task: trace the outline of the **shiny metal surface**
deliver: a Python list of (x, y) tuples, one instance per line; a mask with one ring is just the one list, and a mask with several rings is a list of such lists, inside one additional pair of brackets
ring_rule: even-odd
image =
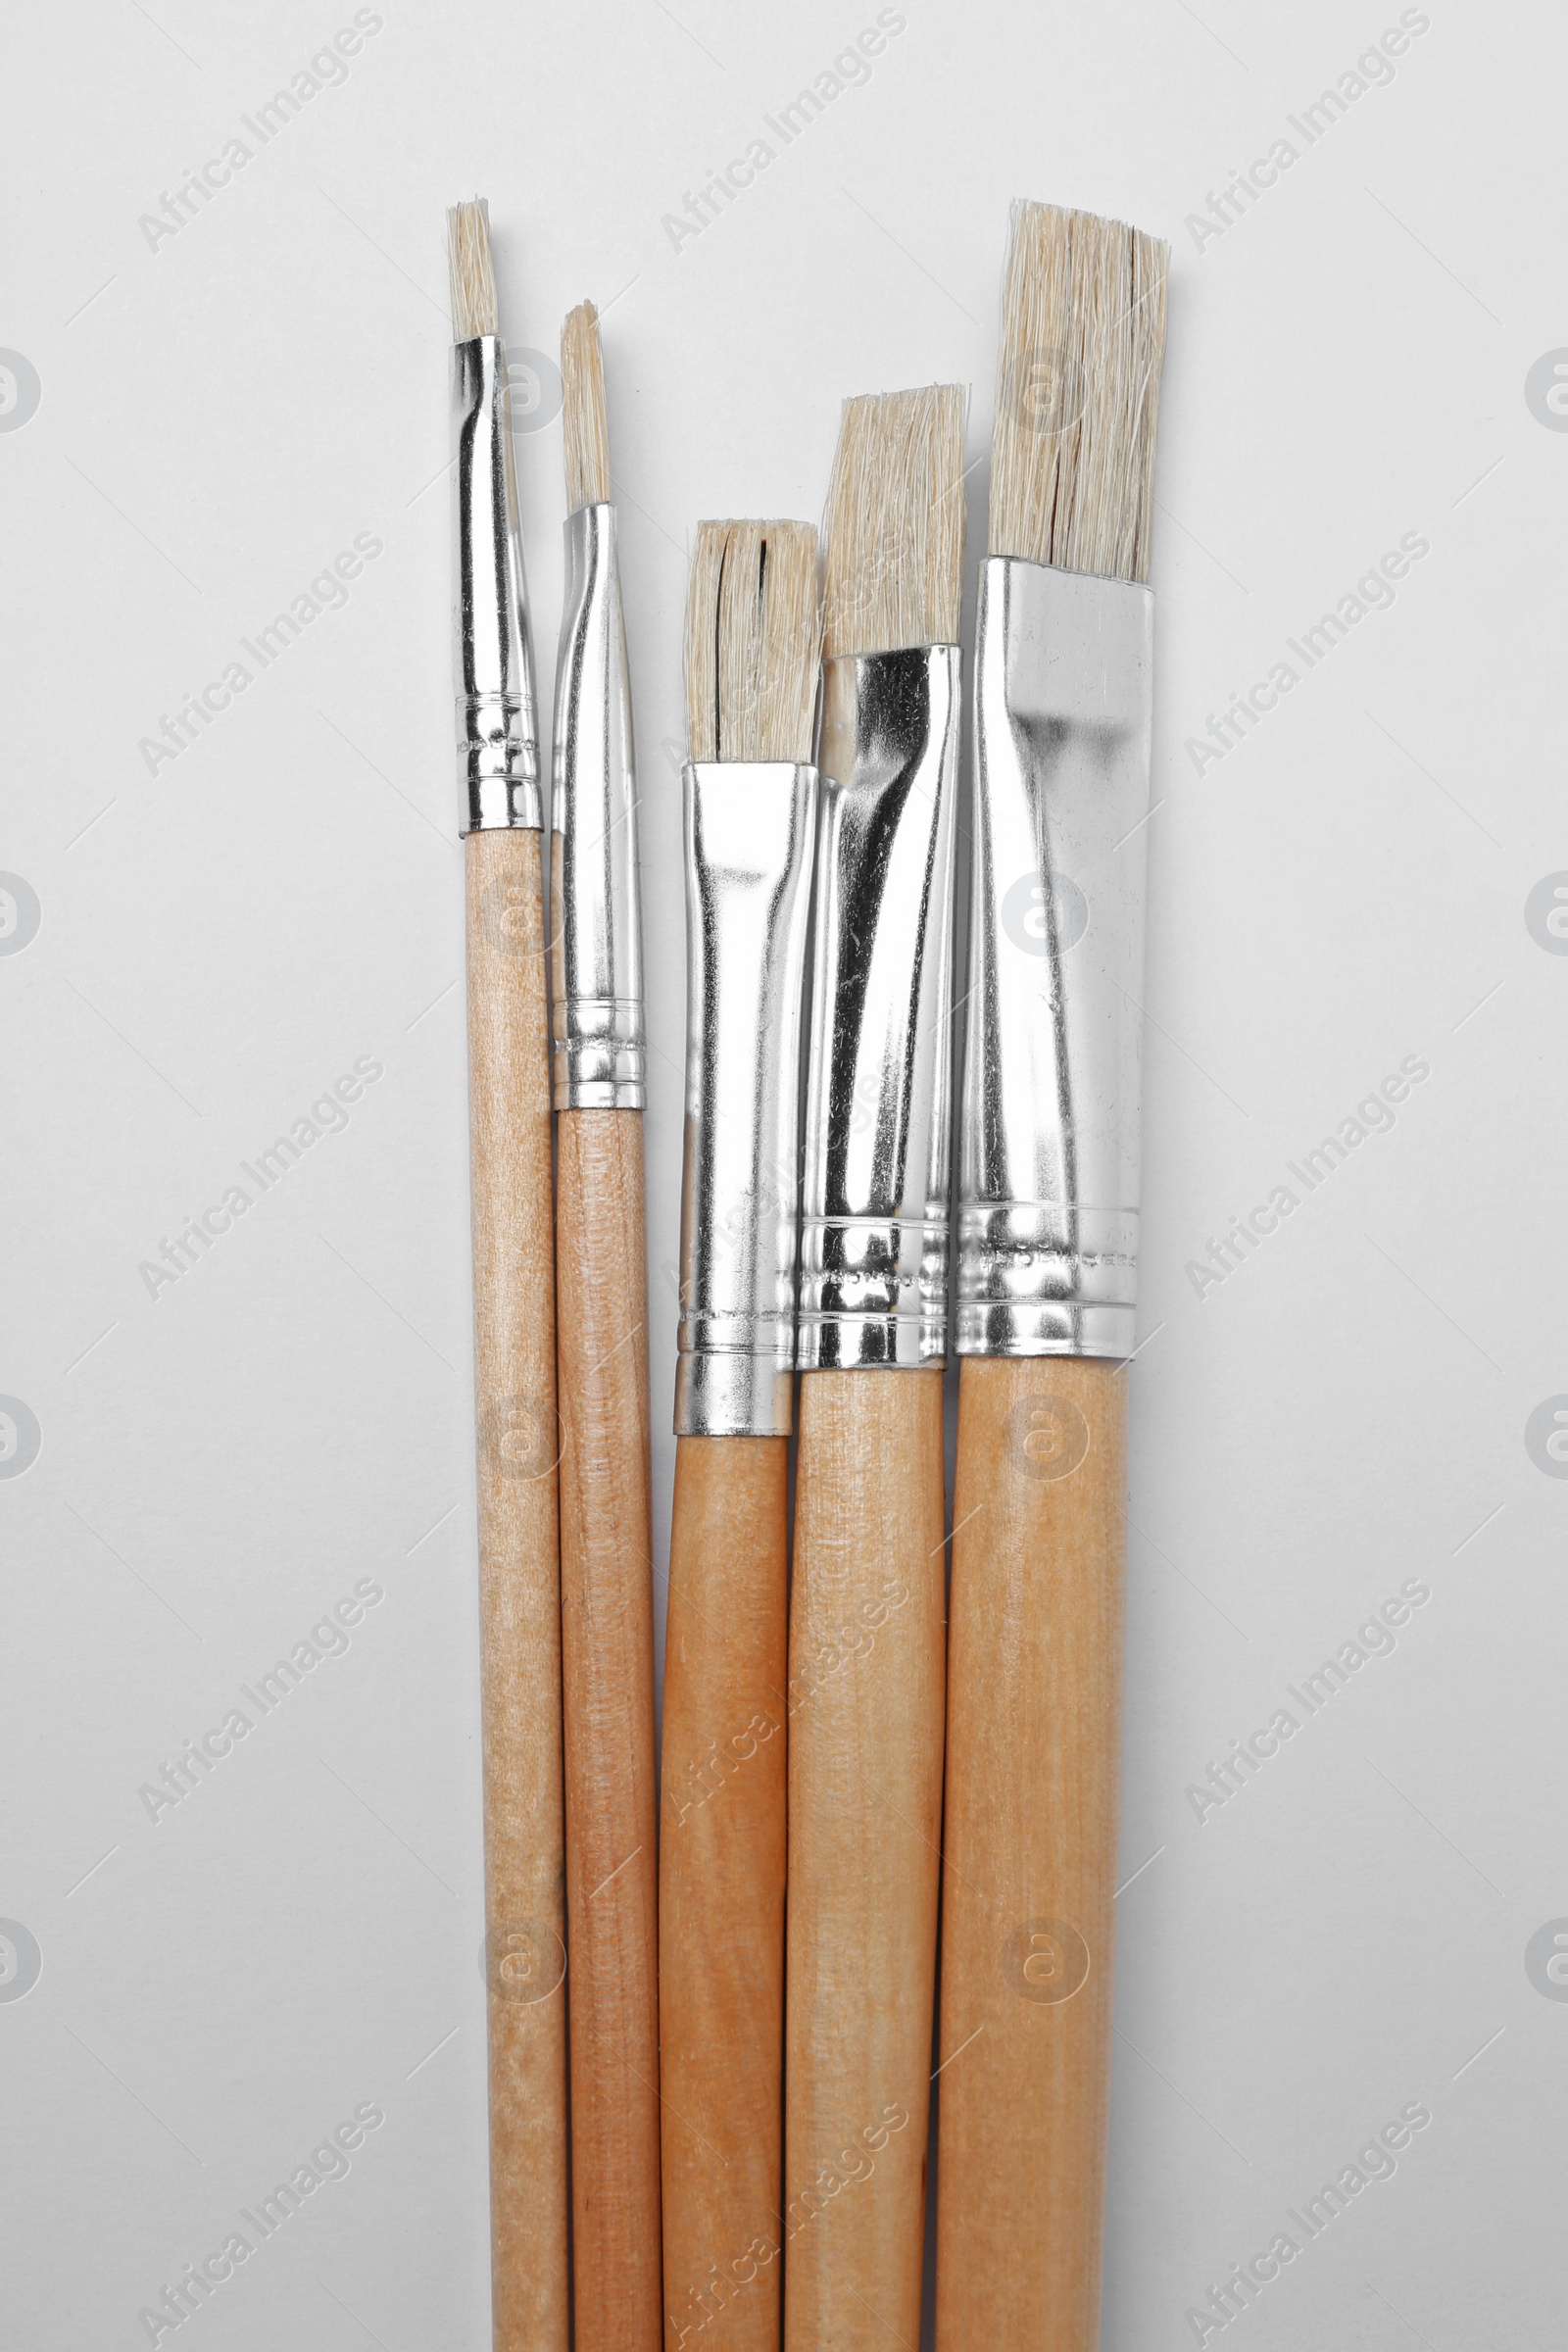
[(636, 793), (629, 679), (618, 576), (614, 508), (606, 503), (578, 509), (564, 524), (565, 582), (555, 701), (551, 870), (551, 952), (554, 1101), (556, 1108), (642, 1108), (646, 1102), (646, 1063), (637, 854)]
[(493, 828), (541, 828), (543, 812), (532, 662), (504, 345), (489, 335), (452, 347), (451, 405), (456, 466), (453, 638), (458, 748), (466, 791), (465, 832)]
[(947, 1340), (953, 877), (961, 659), (955, 646), (834, 660), (824, 665), (819, 832), (797, 1354), (801, 1369), (941, 1362)]
[(965, 1074), (960, 1119), (956, 1339), (959, 1354), (1127, 1356), (1134, 1348), (1138, 1225), (1144, 888), (1150, 782), (1152, 596), (1147, 587), (1008, 559), (989, 559), (981, 568), (975, 671), (975, 757)]
[(816, 770), (786, 763), (688, 763), (683, 773), (688, 942), (688, 1018), (679, 1333), (674, 1426), (678, 1436), (788, 1436), (792, 1426), (799, 1184), (802, 1013), (817, 806)]

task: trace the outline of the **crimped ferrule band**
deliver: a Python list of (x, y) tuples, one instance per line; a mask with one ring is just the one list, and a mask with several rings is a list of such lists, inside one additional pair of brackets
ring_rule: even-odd
[(915, 1367), (943, 1361), (947, 1346), (953, 869), (960, 696), (960, 653), (955, 645), (830, 660), (824, 666), (820, 760), (823, 803), (818, 847), (798, 1344), (801, 1369), (862, 1366)]
[(975, 755), (965, 1071), (960, 1119), (956, 1347), (959, 1355), (1129, 1357), (1134, 1349), (1138, 1231), (1142, 996), (1146, 842), (1150, 791), (1152, 597), (1147, 586), (994, 557), (981, 567), (975, 672)]
[(632, 714), (612, 505), (600, 503), (575, 510), (564, 524), (565, 584), (556, 688), (551, 856), (553, 1080), (555, 1108), (643, 1109), (647, 1101)]
[(499, 338), (485, 335), (452, 347), (451, 409), (456, 468), (453, 635), (458, 752), (466, 788), (466, 831), (542, 827), (543, 811), (526, 587), (521, 548), (505, 351)]
[(817, 803), (817, 772), (809, 765), (764, 762), (688, 763), (683, 775), (688, 941), (688, 1015), (679, 1332), (674, 1423), (677, 1436), (788, 1436), (792, 1426), (799, 1181), (802, 1010)]

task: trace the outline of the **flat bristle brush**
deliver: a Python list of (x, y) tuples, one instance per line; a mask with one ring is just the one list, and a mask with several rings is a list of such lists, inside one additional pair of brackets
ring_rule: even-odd
[(565, 586), (556, 688), (553, 767), (551, 956), (558, 1161), (557, 1239), (562, 1595), (569, 1951), (574, 2319), (576, 2352), (661, 2352), (657, 1822), (643, 1127), (646, 1076), (632, 724), (598, 316), (586, 303), (569, 314), (561, 336), (566, 482)]
[(486, 204), (476, 200), (448, 214), (453, 306), (452, 411), (457, 463), (454, 659), (460, 751), (466, 785), (466, 957), (484, 1791), (493, 2327), (495, 2352), (566, 2352), (568, 2320), (566, 2090), (561, 1659), (549, 1042), (541, 879), (542, 799), (505, 353), (499, 337)]
[(951, 386), (854, 400), (846, 405), (827, 507), (820, 781), (798, 1346), (802, 1369), (789, 1665), (789, 1793), (786, 2040), (785, 2339), (789, 2352), (886, 2352), (891, 2340), (918, 2345), (942, 1789), (945, 1609), (942, 1399), (946, 1348), (953, 864), (959, 710), (963, 394)]
[(1167, 249), (1153, 238), (1091, 215), (1021, 202), (1013, 208), (998, 380), (987, 557), (979, 589), (967, 1037), (959, 1152), (957, 1347), (961, 1361), (949, 1658), (936, 2334), (938, 2351), (1094, 2352), (1099, 2340), (1121, 1711), (1126, 1363), (1134, 1350), (1145, 842), (1150, 787), (1152, 598), (1148, 582), (1155, 427), (1164, 338)]
[(816, 808), (811, 749), (820, 639), (814, 528), (797, 521), (701, 523), (692, 564), (685, 633), (689, 758), (683, 777), (688, 950), (688, 1027), (675, 1473), (664, 1668), (660, 1927), (665, 2313), (673, 2344), (722, 2311), (721, 2342), (733, 2352), (776, 2352), (780, 2330), (787, 1700), (788, 1442), (793, 1423), (802, 1015)]

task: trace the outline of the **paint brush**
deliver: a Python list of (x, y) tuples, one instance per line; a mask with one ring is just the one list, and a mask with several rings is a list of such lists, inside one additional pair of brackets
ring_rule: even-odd
[(959, 708), (963, 395), (951, 386), (850, 401), (845, 410), (827, 507), (820, 786), (798, 1345), (801, 1392), (788, 1693), (790, 1714), (786, 2041), (785, 2340), (789, 2352), (886, 2352), (891, 2338), (918, 2345), (942, 1782), (945, 1607), (942, 1369), (946, 1351), (953, 867)]
[(794, 1380), (803, 1001), (817, 795), (811, 749), (820, 641), (814, 527), (779, 521), (701, 523), (692, 564), (685, 631), (690, 760), (683, 778), (688, 947), (688, 1027), (675, 1475), (664, 1675), (661, 1877), (661, 1991), (665, 2313), (673, 2343), (722, 2313), (720, 2340), (734, 2352), (777, 2352), (780, 2321), (786, 1769), (787, 1484)]
[(565, 2352), (567, 2340), (566, 2052), (563, 1884), (562, 1720), (550, 1095), (541, 868), (542, 798), (504, 343), (499, 339), (487, 205), (480, 199), (448, 213), (453, 306), (452, 411), (456, 462), (454, 654), (458, 737), (466, 796), (465, 858), (484, 1790), (493, 2340), (497, 2352)]
[(603, 360), (596, 312), (585, 303), (568, 315), (561, 337), (566, 479), (565, 588), (554, 708), (551, 955), (558, 1161), (558, 1341), (562, 1425), (561, 1536), (570, 2036), (574, 2315), (576, 2352), (659, 2352), (662, 2345), (656, 1779), (643, 1118), (646, 1094), (632, 720), (610, 469)]
[(961, 1363), (949, 1662), (936, 2337), (939, 2352), (984, 2342), (995, 2352), (1093, 2352), (1098, 2342), (1109, 2056), (1123, 1622), (1126, 1362), (1134, 1351), (1145, 843), (1149, 808), (1152, 603), (1148, 581), (1157, 401), (1165, 329), (1167, 248), (1150, 236), (1087, 214), (1021, 202), (1013, 207), (999, 367), (989, 529), (977, 617), (973, 826), (965, 1078), (961, 1111), (956, 1338)]

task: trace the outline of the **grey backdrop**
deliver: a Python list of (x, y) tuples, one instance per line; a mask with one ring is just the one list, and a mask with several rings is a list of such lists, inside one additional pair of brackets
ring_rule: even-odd
[[(1542, 2341), (1559, 2314), (1568, 1869), (1561, 1721), (1568, 1300), (1561, 1246), (1568, 810), (1560, 726), (1568, 470), (1560, 90), (1566, 41), (1545, 7), (1130, 1), (1107, 9), (635, 0), (551, 11), (116, 1), (13, 15), (8, 292), (0, 315), (0, 462), (8, 509), (0, 987), (7, 1152), (0, 1407), (0, 2062), (9, 2334), (39, 2352), (145, 2342), (140, 2311), (346, 2124), (324, 2179), (179, 2332), (230, 2352), (387, 2352), (488, 2342), (461, 880), (447, 643), (445, 205), (476, 187), (496, 224), (529, 563), (548, 707), (564, 507), (554, 348), (566, 308), (591, 293), (602, 309), (644, 793), (656, 1515), (667, 1535), (684, 964), (678, 872), (679, 644), (687, 548), (701, 514), (820, 513), (840, 399), (851, 391), (959, 377), (972, 384), (970, 584), (982, 542), (998, 292), (1008, 198), (1022, 193), (1118, 213), (1173, 243), (1170, 353), (1160, 420), (1143, 1298), (1134, 1373), (1128, 1712), (1105, 2343), (1438, 2351)], [(1243, 2311), (1209, 2299), (1283, 2231), (1301, 2249)], [(319, 1654), (265, 1715), (241, 1693), (303, 1642)], [(1288, 2217), (1355, 2166), (1346, 2208), (1314, 2235)], [(1417, 2108), (1393, 2168), (1355, 2164), (1383, 2127)], [(176, 1803), (143, 1792), (215, 1731)], [(301, 1156), (264, 1190), (257, 1154), (293, 1130)], [(750, 184), (693, 208), (713, 173), (751, 155)], [(160, 1281), (149, 1268), (188, 1219), (209, 1225)]]

